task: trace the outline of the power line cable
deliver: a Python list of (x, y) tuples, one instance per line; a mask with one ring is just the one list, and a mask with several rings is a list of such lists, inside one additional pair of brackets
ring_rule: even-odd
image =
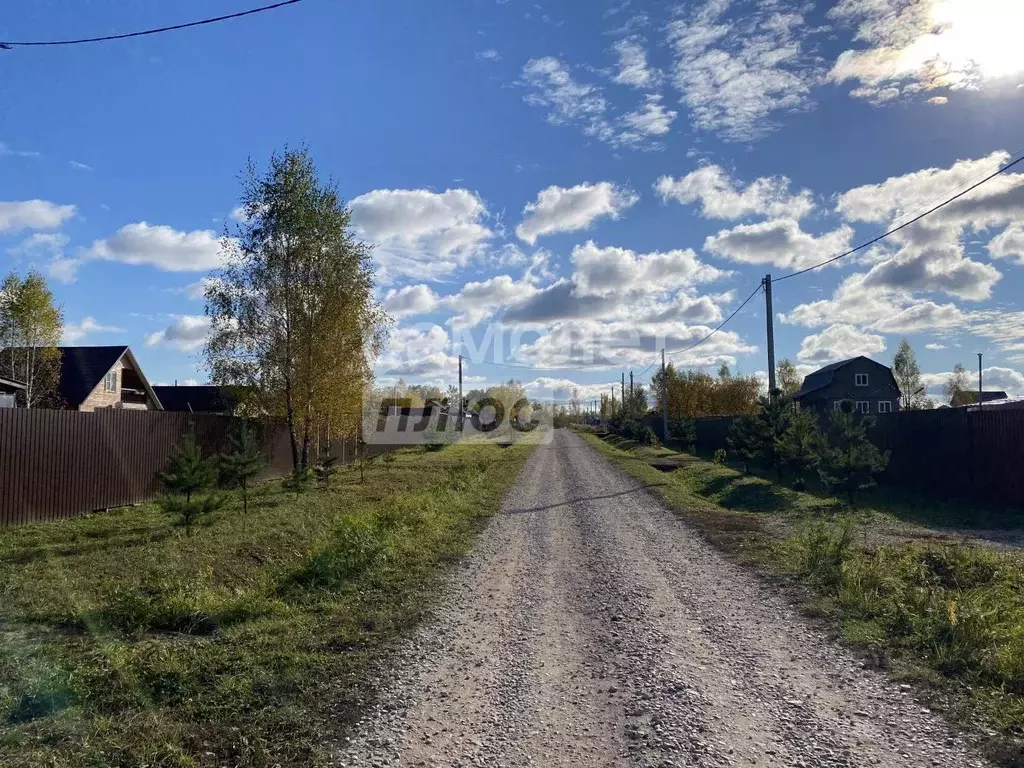
[(993, 173), (933, 207), (909, 220), (853, 248), (821, 262), (817, 264), (772, 280), (775, 283), (801, 275), (814, 270), (860, 251), (902, 230), (934, 213), (961, 198), (1010, 169), (1024, 160), (1024, 155), (1021, 155)]
[(222, 22), (260, 13), (299, 3), (303, 0), (282, 0), (272, 4), (248, 10), (181, 24), (121, 34), (78, 39), (47, 41), (0, 41), (0, 47), (9, 50), (16, 47), (64, 46), (118, 40), (152, 35)]
[(758, 287), (743, 301), (741, 305), (718, 326), (708, 334), (698, 341), (691, 345), (683, 349), (666, 356), (668, 359), (686, 353), (699, 346), (711, 338), (716, 334), (740, 312), (762, 289), (763, 285), (758, 285)]

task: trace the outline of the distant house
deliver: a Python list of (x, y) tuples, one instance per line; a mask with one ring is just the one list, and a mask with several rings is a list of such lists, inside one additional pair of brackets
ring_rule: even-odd
[(14, 380), (0, 377), (0, 408), (14, 408), (19, 406), (19, 404), (23, 404), (23, 400), (22, 396), (25, 389), (25, 385)]
[(93, 346), (61, 347), (61, 363), (59, 391), (67, 410), (92, 411), (107, 409), (162, 410), (160, 401), (149, 384), (129, 347), (122, 346)]
[(153, 389), (165, 411), (225, 414), (233, 415), (238, 407), (240, 398), (240, 388), (214, 385), (183, 386), (157, 385)]
[[(948, 404), (952, 407), (961, 407), (971, 405), (976, 405), (978, 402), (978, 392), (972, 390), (956, 391)], [(1003, 401), (1008, 399), (1007, 393), (1003, 391), (983, 391), (981, 400), (982, 404), (994, 401)]]
[(836, 409), (847, 409), (866, 414), (884, 414), (899, 411), (900, 391), (890, 368), (866, 357), (861, 356), (828, 365), (806, 376), (800, 389), (792, 397), (804, 409), (810, 409), (823, 413)]

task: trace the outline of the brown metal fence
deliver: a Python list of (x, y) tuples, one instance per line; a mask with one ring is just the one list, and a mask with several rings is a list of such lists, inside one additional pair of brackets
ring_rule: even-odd
[[(910, 411), (878, 416), (870, 437), (879, 448), (890, 452), (889, 466), (879, 479), (881, 484), (917, 492), (935, 498), (950, 497), (1016, 507), (1024, 507), (1024, 410), (969, 410), (964, 407), (926, 411)], [(696, 419), (697, 447), (701, 452), (712, 452), (719, 448), (727, 448), (727, 439), (734, 417)]]
[[(0, 527), (24, 523), (65, 519), (98, 510), (150, 501), (160, 489), (155, 474), (164, 468), (172, 447), (179, 441), (191, 424), (195, 425), (197, 440), (206, 455), (226, 451), (237, 420), (226, 416), (166, 412), (105, 410), (91, 413), (50, 410), (0, 409)], [(287, 428), (283, 424), (267, 422), (256, 425), (265, 458), (265, 477), (282, 476), (292, 468)]]

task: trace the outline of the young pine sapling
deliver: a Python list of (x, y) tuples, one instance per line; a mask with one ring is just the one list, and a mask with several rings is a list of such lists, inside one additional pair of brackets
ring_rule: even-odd
[(221, 456), (220, 461), (220, 469), (222, 481), (227, 487), (240, 489), (243, 501), (243, 513), (247, 515), (247, 498), (249, 484), (263, 472), (264, 461), (254, 429), (249, 423), (243, 422), (235, 435), (231, 438), (232, 452)]
[(192, 536), (192, 527), (195, 521), (212, 513), (221, 507), (224, 499), (212, 489), (218, 476), (215, 458), (204, 458), (198, 445), (194, 430), (188, 431), (179, 445), (173, 447), (164, 472), (157, 474), (167, 493), (159, 502), (165, 512), (179, 519), (179, 523), (185, 527), (188, 535)]
[(317, 482), (323, 489), (329, 489), (331, 477), (338, 471), (336, 466), (337, 457), (324, 452), (321, 456), (314, 470)]
[(830, 413), (829, 446), (824, 455), (819, 473), (823, 482), (832, 490), (844, 491), (850, 504), (854, 501), (854, 492), (875, 486), (875, 477), (888, 466), (889, 452), (882, 453), (868, 438), (867, 431), (874, 423), (873, 417), (862, 417), (854, 413), (837, 410)]

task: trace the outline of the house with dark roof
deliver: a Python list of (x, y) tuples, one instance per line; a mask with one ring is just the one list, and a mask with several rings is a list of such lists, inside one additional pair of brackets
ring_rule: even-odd
[(23, 405), (25, 386), (23, 383), (8, 378), (0, 377), (0, 408), (14, 408)]
[[(978, 396), (978, 392), (973, 390), (965, 390), (955, 392), (949, 403), (950, 407), (961, 407), (971, 405), (977, 405), (979, 401)], [(983, 391), (981, 399), (982, 404), (989, 403), (995, 401), (1003, 401), (1008, 399), (1008, 394), (1004, 391)]]
[(209, 385), (178, 386), (158, 385), (152, 387), (165, 411), (224, 414), (233, 415), (238, 407), (242, 392), (240, 387)]
[(846, 409), (865, 414), (885, 414), (899, 411), (900, 391), (890, 368), (863, 356), (859, 356), (825, 366), (805, 377), (802, 386), (792, 397), (802, 409), (811, 409), (823, 414), (836, 409)]
[(61, 347), (61, 364), (59, 384), (59, 393), (67, 410), (92, 411), (107, 409), (163, 410), (161, 404), (128, 346), (87, 346)]

